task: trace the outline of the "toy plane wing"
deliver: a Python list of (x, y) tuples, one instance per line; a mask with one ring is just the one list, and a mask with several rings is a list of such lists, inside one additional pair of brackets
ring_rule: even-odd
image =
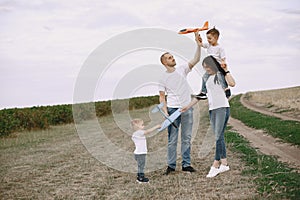
[(158, 129), (158, 132), (160, 132), (164, 130), (165, 129), (175, 121), (181, 114), (180, 109), (177, 109), (174, 113), (169, 116), (168, 119), (165, 120), (162, 124), (160, 129)]
[(207, 30), (209, 29), (208, 25), (208, 21), (206, 21), (203, 26), (204, 27), (198, 28), (189, 28), (183, 29), (178, 32), (180, 34), (184, 34), (200, 31)]
[(157, 105), (156, 105), (154, 109), (152, 109), (152, 113), (155, 113), (162, 110), (160, 109), (163, 108), (164, 104), (163, 102), (161, 103)]

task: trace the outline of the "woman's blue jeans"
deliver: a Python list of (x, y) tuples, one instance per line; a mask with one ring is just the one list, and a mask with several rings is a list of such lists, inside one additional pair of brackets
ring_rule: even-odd
[(215, 160), (220, 161), (218, 160), (226, 158), (226, 148), (225, 143), (224, 134), (227, 124), (230, 114), (230, 108), (228, 107), (224, 107), (220, 108), (212, 110), (209, 111), (210, 118), (210, 122), (213, 130), (215, 134), (216, 146), (215, 156)]
[[(168, 128), (168, 151), (167, 158), (168, 166), (174, 169), (176, 168), (177, 152), (177, 146), (179, 129), (180, 125), (181, 125), (181, 147), (182, 163), (182, 167), (186, 167), (191, 165), (191, 156), (190, 158), (191, 144), (192, 129), (193, 123), (193, 108), (190, 108), (190, 109), (182, 113), (174, 122), (174, 124), (179, 128), (176, 128), (171, 124)], [(170, 115), (175, 112), (178, 108), (168, 108), (168, 114)]]

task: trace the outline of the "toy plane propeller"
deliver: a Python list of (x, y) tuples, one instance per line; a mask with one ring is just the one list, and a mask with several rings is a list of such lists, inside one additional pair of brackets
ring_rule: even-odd
[(204, 27), (198, 28), (189, 28), (183, 29), (178, 32), (180, 34), (185, 34), (194, 32), (207, 30), (209, 29), (208, 25), (208, 21), (206, 21), (203, 26)]
[(174, 124), (174, 122), (181, 114), (180, 109), (177, 109), (174, 113), (169, 116), (166, 115), (161, 109), (164, 105), (163, 101), (162, 103), (158, 104), (153, 110), (152, 108), (152, 113), (155, 113), (159, 111), (166, 119), (162, 124), (160, 129), (158, 129), (159, 132), (165, 129), (170, 125), (172, 124), (175, 128), (179, 128)]

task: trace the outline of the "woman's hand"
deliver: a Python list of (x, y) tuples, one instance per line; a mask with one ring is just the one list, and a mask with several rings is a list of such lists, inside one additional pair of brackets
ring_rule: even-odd
[(189, 106), (185, 106), (187, 107), (183, 107), (180, 111), (180, 112), (184, 112), (188, 110), (189, 108)]

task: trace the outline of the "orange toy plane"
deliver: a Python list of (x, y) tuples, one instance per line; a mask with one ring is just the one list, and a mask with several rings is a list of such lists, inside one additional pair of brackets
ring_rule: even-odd
[(185, 34), (199, 31), (208, 30), (209, 29), (208, 26), (208, 21), (206, 21), (203, 26), (202, 28), (191, 28), (183, 29), (178, 32), (180, 34)]

